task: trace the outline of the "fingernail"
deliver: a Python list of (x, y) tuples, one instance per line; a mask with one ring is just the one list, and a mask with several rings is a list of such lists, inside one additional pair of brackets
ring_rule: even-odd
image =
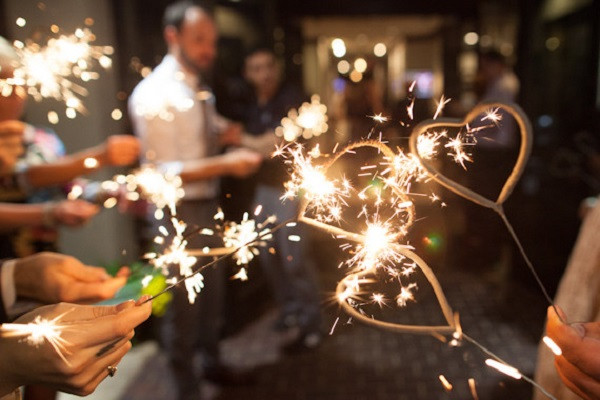
[(585, 328), (582, 324), (576, 323), (570, 325), (577, 333), (579, 336), (584, 337), (586, 332)]
[(125, 310), (134, 306), (135, 304), (136, 303), (132, 300), (128, 300), (124, 302), (117, 305), (116, 308), (118, 312)]
[(152, 296), (147, 294), (142, 296), (137, 300), (136, 305), (140, 305), (147, 301), (151, 298), (151, 297)]

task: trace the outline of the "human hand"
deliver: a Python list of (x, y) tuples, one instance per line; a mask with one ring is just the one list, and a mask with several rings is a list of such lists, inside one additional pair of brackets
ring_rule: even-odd
[(232, 175), (238, 177), (244, 177), (252, 174), (257, 171), (261, 164), (263, 159), (260, 154), (250, 150), (244, 149), (237, 149), (227, 153), (224, 156), (226, 160), (226, 167), (229, 175)]
[(137, 161), (140, 151), (140, 145), (139, 141), (136, 137), (128, 135), (112, 135), (114, 136), (109, 136), (104, 145), (103, 160), (106, 164), (113, 166), (124, 166), (129, 165)]
[(23, 135), (26, 125), (22, 122), (16, 120), (0, 121), (0, 173), (4, 174), (13, 172), (13, 169), (18, 157), (22, 155), (24, 151), (23, 140)]
[(125, 285), (129, 272), (128, 268), (123, 267), (114, 278), (107, 274), (103, 268), (83, 265), (80, 261), (73, 257), (51, 252), (43, 252), (16, 260), (14, 271), (14, 279), (17, 296), (31, 298), (45, 303), (70, 302), (96, 302), (114, 297), (117, 291)]
[(23, 385), (40, 384), (61, 391), (81, 396), (89, 395), (109, 374), (108, 366), (115, 367), (131, 347), (130, 339), (134, 336), (134, 328), (148, 318), (151, 312), (151, 302), (140, 304), (146, 299), (142, 298), (136, 303), (132, 300), (113, 306), (86, 306), (64, 303), (41, 307), (17, 319), (14, 323), (23, 324), (32, 323), (37, 316), (49, 321), (59, 317), (56, 323), (59, 327), (61, 340), (65, 343), (65, 351), (60, 354), (46, 339), (38, 346), (32, 346), (17, 337), (2, 337), (4, 333), (0, 330), (0, 384), (0, 397)]
[(72, 227), (81, 226), (98, 213), (100, 209), (100, 207), (84, 200), (77, 199), (75, 200), (63, 200), (51, 206), (50, 211), (50, 222), (53, 222)]
[[(547, 334), (562, 350), (562, 356), (555, 356), (555, 366), (562, 381), (570, 389), (585, 400), (600, 400), (600, 322), (565, 324), (560, 320), (553, 308), (549, 306), (548, 313)], [(561, 316), (566, 320), (564, 312)]]
[(241, 144), (242, 136), (242, 131), (243, 129), (241, 124), (235, 123), (230, 123), (227, 127), (219, 136), (219, 142), (221, 146), (238, 146)]

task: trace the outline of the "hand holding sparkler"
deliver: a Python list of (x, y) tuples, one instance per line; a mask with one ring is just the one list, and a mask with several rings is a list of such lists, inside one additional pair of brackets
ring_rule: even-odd
[(259, 154), (253, 151), (245, 149), (237, 149), (227, 153), (223, 156), (225, 161), (225, 168), (228, 174), (237, 177), (245, 177), (250, 175), (257, 171), (262, 162), (262, 156)]
[(49, 207), (45, 216), (45, 223), (50, 225), (59, 224), (71, 227), (76, 227), (84, 224), (97, 214), (100, 210), (98, 206), (83, 200), (65, 200), (55, 203), (50, 203)]
[(64, 303), (42, 307), (21, 317), (12, 324), (4, 324), (0, 326), (0, 396), (13, 392), (19, 385), (40, 384), (62, 391), (82, 396), (89, 395), (111, 372), (131, 347), (130, 339), (134, 336), (134, 328), (150, 316), (151, 304), (141, 304), (144, 299), (140, 299), (137, 304), (132, 300), (115, 306), (86, 306)]
[(136, 137), (129, 135), (110, 135), (107, 139), (99, 148), (99, 155), (97, 158), (100, 165), (121, 166), (126, 166), (132, 164), (137, 161), (140, 151), (140, 142)]
[(547, 335), (559, 346), (555, 352), (555, 365), (563, 383), (579, 396), (587, 400), (600, 400), (600, 322), (585, 323), (568, 325), (562, 322), (568, 320), (564, 314), (559, 318), (553, 307), (548, 307), (548, 314)]
[(48, 252), (44, 252), (16, 260), (14, 271), (14, 279), (17, 296), (30, 298), (47, 303), (54, 303), (63, 301), (72, 302), (93, 302), (112, 298), (119, 289), (126, 283), (128, 272), (127, 268), (122, 268), (115, 278), (108, 275), (103, 268), (86, 266), (73, 257)]

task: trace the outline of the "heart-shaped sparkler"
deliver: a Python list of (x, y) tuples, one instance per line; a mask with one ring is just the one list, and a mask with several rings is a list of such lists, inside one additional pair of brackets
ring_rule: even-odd
[[(395, 324), (378, 321), (376, 322), (388, 325), (398, 332), (429, 334), (435, 333), (442, 334), (450, 334), (456, 330), (456, 324), (453, 317), (453, 312), (435, 275), (427, 263), (410, 250), (411, 247), (397, 243), (407, 232), (408, 228), (414, 222), (415, 216), (414, 206), (405, 192), (397, 186), (390, 183), (390, 187), (398, 197), (405, 210), (403, 225), (400, 229), (396, 229), (395, 234), (387, 239), (383, 246), (391, 248), (395, 253), (412, 261), (418, 266), (431, 285), (448, 325), (434, 326)], [(377, 149), (391, 166), (387, 178), (393, 183), (399, 178), (400, 170), (393, 167), (394, 160), (399, 156), (381, 141), (368, 140), (349, 145), (342, 150), (336, 153), (325, 163), (318, 167), (318, 172), (324, 176), (332, 165), (345, 154), (352, 153), (355, 149), (369, 147)], [(337, 238), (348, 240), (361, 244), (366, 243), (368, 239), (366, 235), (347, 231), (341, 228), (305, 215), (312, 200), (310, 193), (305, 193), (299, 207), (297, 219), (320, 230), (331, 234)], [(352, 296), (345, 298), (344, 294), (348, 292), (350, 282), (356, 282), (363, 278), (376, 272), (377, 267), (366, 269), (360, 269), (346, 276), (337, 286), (337, 297), (341, 305), (349, 314), (366, 323), (373, 323), (373, 320), (361, 314), (346, 300)]]
[[(507, 104), (499, 102), (486, 102), (478, 105), (468, 113), (464, 119), (442, 118), (424, 121), (415, 127), (410, 138), (410, 149), (412, 154), (418, 158), (422, 166), (433, 179), (448, 189), (468, 200), (501, 213), (503, 204), (511, 194), (523, 172), (531, 152), (533, 139), (531, 123), (521, 108), (515, 104)], [(495, 201), (485, 197), (473, 190), (456, 182), (440, 173), (419, 151), (418, 145), (419, 137), (423, 134), (437, 128), (463, 128), (468, 126), (469, 122), (474, 121), (476, 117), (495, 109), (501, 109), (509, 113), (516, 121), (519, 128), (521, 141), (518, 158), (511, 173), (506, 180), (498, 197)]]

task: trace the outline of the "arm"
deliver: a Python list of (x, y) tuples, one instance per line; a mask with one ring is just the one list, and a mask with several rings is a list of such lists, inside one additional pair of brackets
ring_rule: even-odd
[(241, 138), (241, 145), (249, 149), (256, 151), (265, 157), (270, 157), (274, 150), (277, 143), (277, 139), (273, 131), (267, 131), (261, 135), (255, 136), (247, 134), (243, 134)]
[[(104, 144), (83, 150), (74, 154), (63, 157), (56, 162), (32, 166), (28, 167), (24, 174), (27, 184), (34, 188), (50, 186), (65, 183), (79, 176), (90, 173), (104, 166), (119, 166), (131, 164), (137, 159), (139, 152), (139, 143), (136, 138), (128, 135), (115, 135), (108, 138)], [(86, 160), (94, 158), (97, 162), (96, 165), (90, 165), (86, 166)]]
[(243, 149), (239, 149), (220, 155), (182, 163), (182, 168), (180, 172), (181, 179), (185, 183), (217, 177), (229, 175), (239, 177), (243, 177), (251, 174), (255, 172), (262, 162), (262, 158), (258, 153)]
[(59, 224), (70, 226), (78, 226), (84, 223), (99, 212), (99, 207), (90, 203), (80, 200), (65, 200), (57, 203), (24, 204), (0, 203), (0, 229), (9, 230), (26, 226), (36, 226), (45, 225), (49, 226)]

